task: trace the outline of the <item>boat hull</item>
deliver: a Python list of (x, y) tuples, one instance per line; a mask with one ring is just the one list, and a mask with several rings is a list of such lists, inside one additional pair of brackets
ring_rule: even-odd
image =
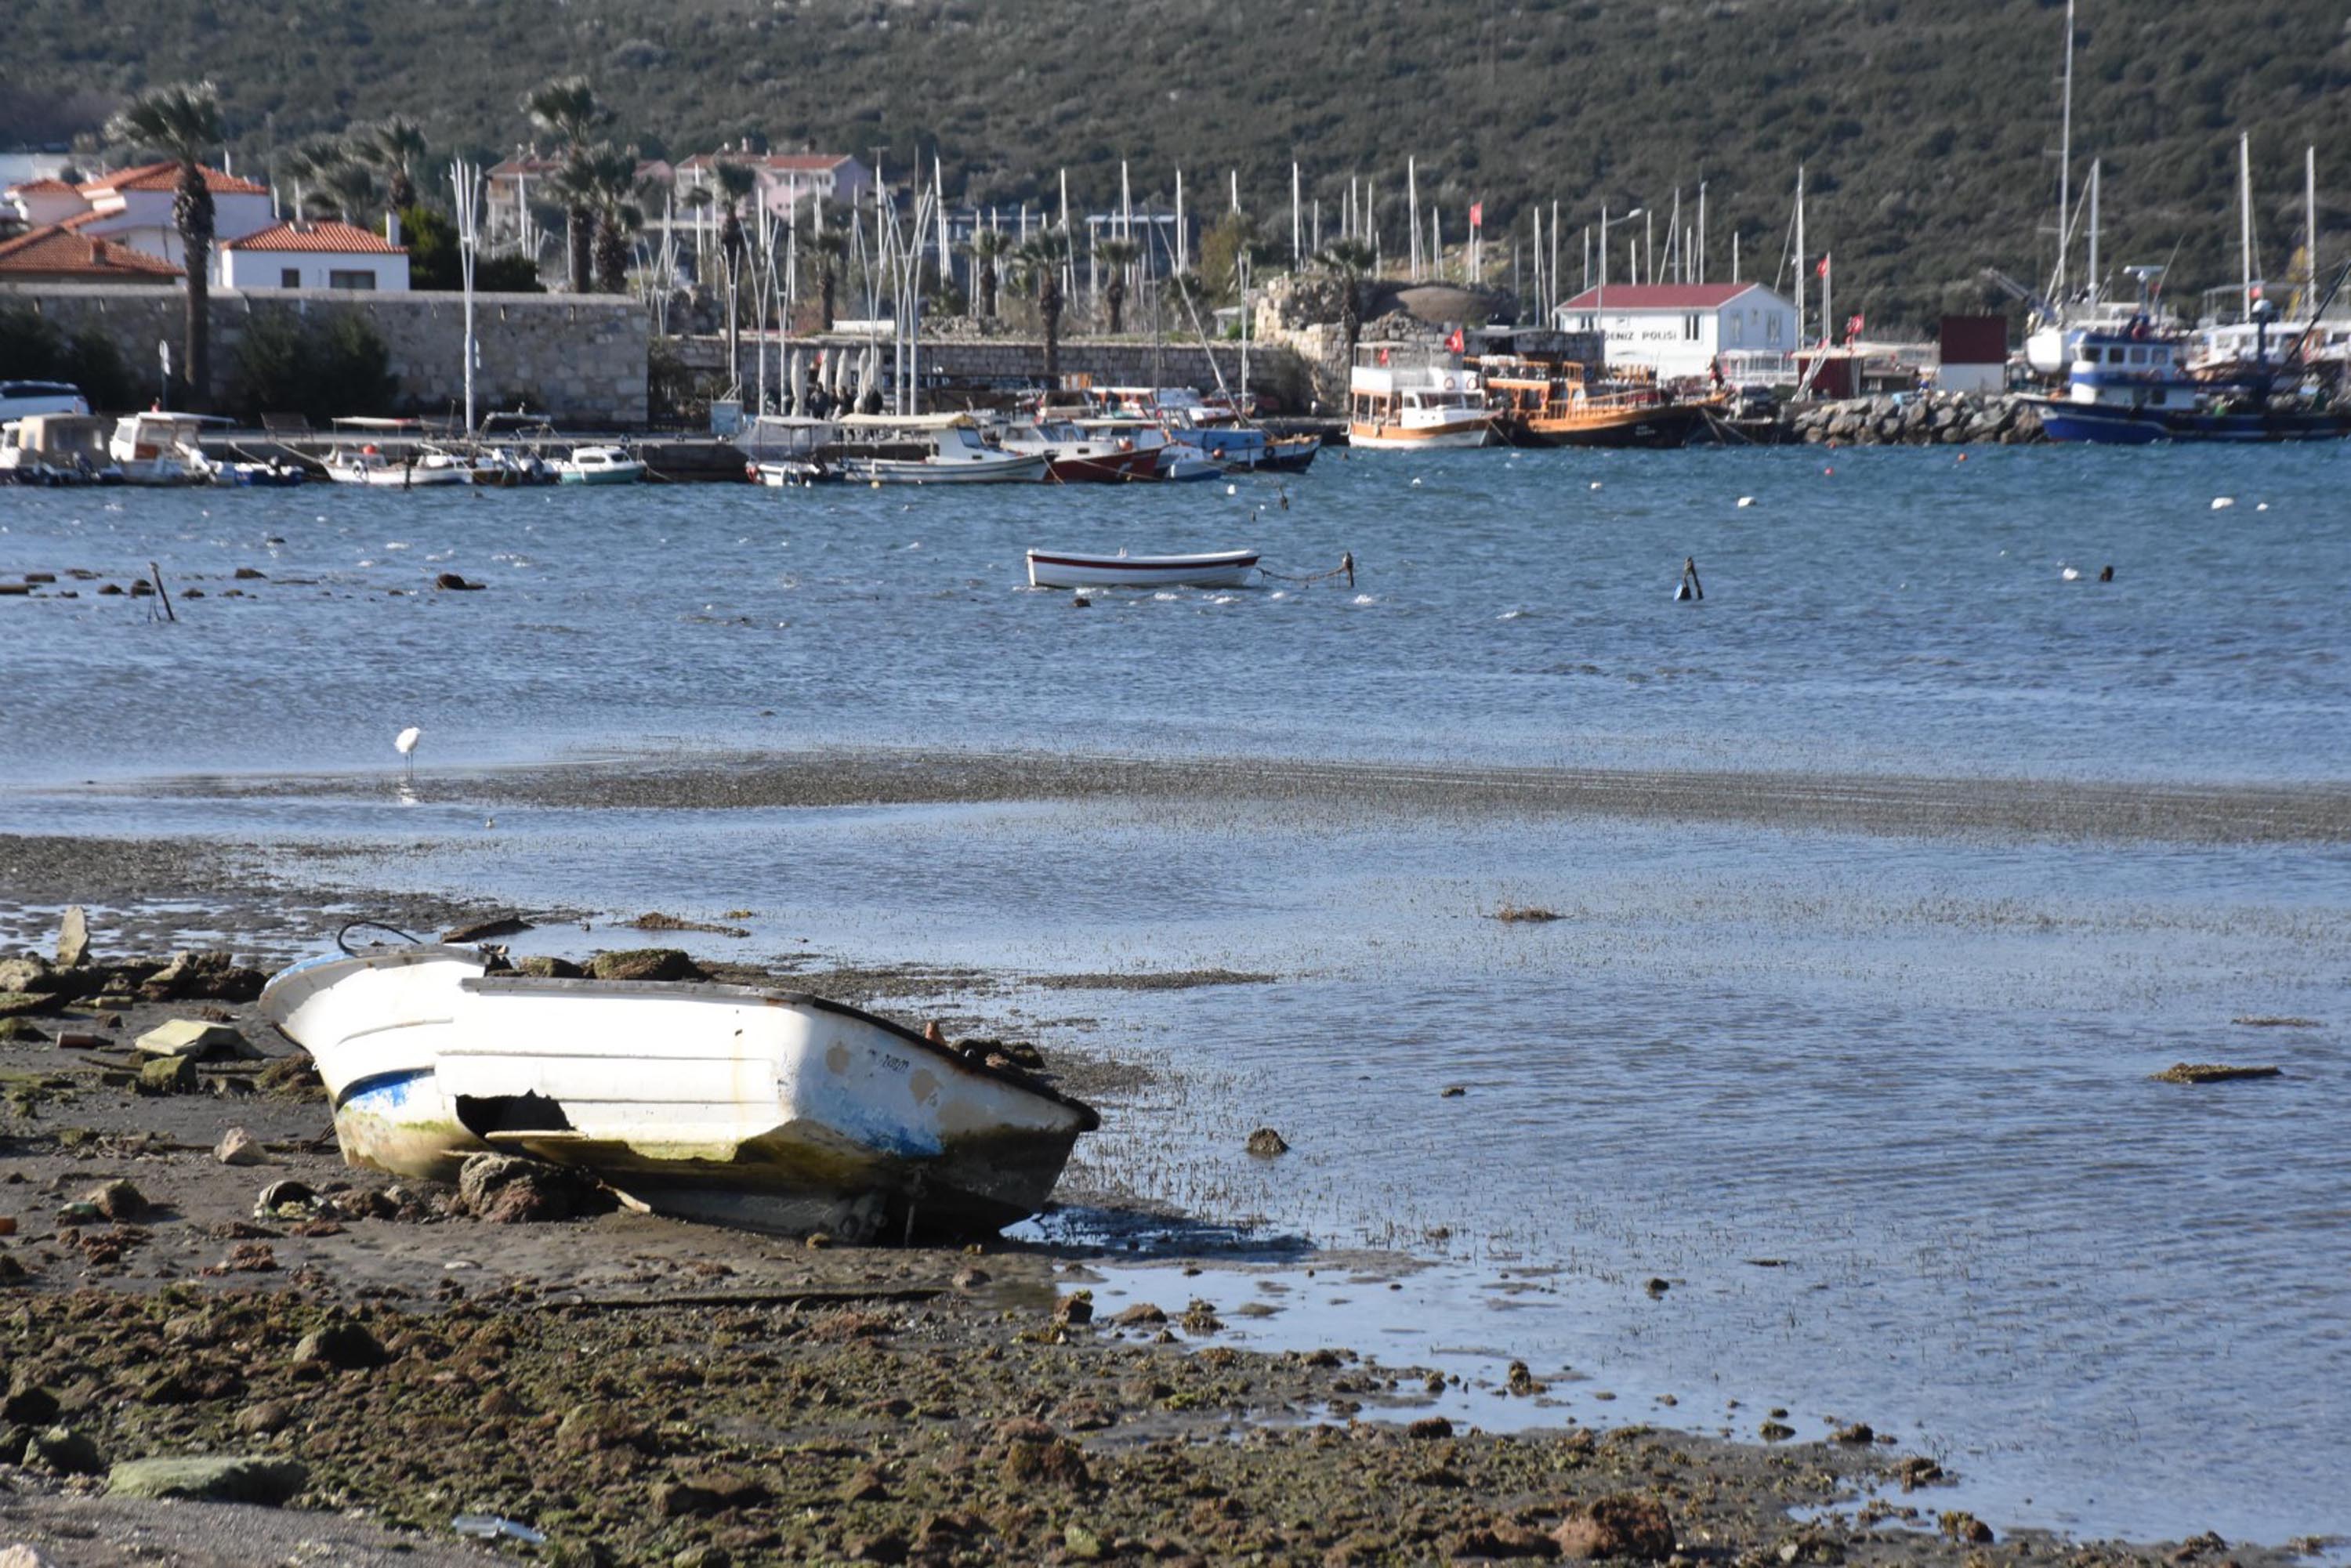
[(584, 470), (565, 467), (559, 470), (559, 482), (569, 485), (601, 486), (635, 484), (643, 477), (644, 470), (643, 464), (630, 465)]
[(1048, 477), (1049, 460), (1042, 455), (1019, 456), (1008, 455), (1000, 461), (956, 461), (935, 463), (918, 459), (869, 458), (849, 459), (842, 465), (848, 478), (873, 483), (926, 485), (1038, 482)]
[(1155, 451), (1132, 450), (1078, 455), (1048, 455), (1050, 478), (1056, 483), (1122, 483), (1155, 481), (1157, 477), (1158, 455)]
[(1582, 415), (1534, 416), (1510, 423), (1506, 434), (1510, 444), (1531, 447), (1630, 448), (1678, 448), (1687, 444), (1705, 421), (1708, 407), (1698, 404), (1664, 404), (1642, 409), (1604, 411)]
[(815, 998), (725, 985), (546, 980), (488, 973), (478, 951), (431, 946), (374, 949), (300, 965), (272, 979), (264, 1011), (315, 1057), (330, 1095), (346, 1160), (409, 1176), (451, 1180), (466, 1157), (490, 1148), (581, 1167), (656, 1210), (786, 1231), (824, 1228), (845, 1239), (992, 1230), (1043, 1207), (1078, 1135), (1098, 1124), (1093, 1111), (1014, 1073), (993, 1071), (874, 1016)]
[(2351, 435), (2351, 414), (2282, 413), (2269, 412), (2218, 413), (2136, 408), (2118, 404), (2078, 403), (2058, 399), (2028, 399), (2040, 413), (2044, 434), (2051, 442), (2114, 444), (2147, 444), (2163, 442), (2267, 443), (2343, 439)]
[(1260, 552), (1243, 550), (1162, 557), (1089, 556), (1031, 549), (1027, 552), (1029, 578), (1032, 587), (1058, 589), (1119, 587), (1144, 588), (1173, 587), (1223, 588), (1247, 586), (1256, 574)]
[(455, 466), (438, 467), (409, 466), (356, 467), (329, 465), (327, 476), (334, 483), (402, 489), (439, 487), (468, 484), (471, 477), (465, 468)]
[(1490, 420), (1480, 420), (1420, 427), (1353, 423), (1349, 428), (1349, 446), (1369, 450), (1416, 451), (1432, 449), (1484, 447), (1494, 441), (1494, 431)]

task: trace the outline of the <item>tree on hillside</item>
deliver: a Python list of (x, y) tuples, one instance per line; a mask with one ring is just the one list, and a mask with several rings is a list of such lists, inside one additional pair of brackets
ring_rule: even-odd
[(1034, 289), (1042, 328), (1045, 380), (1049, 389), (1058, 386), (1060, 378), (1060, 327), (1065, 302), (1061, 273), (1071, 249), (1067, 234), (1057, 227), (1040, 229), (1019, 251), (1023, 271)]
[(1341, 240), (1325, 248), (1318, 260), (1337, 277), (1341, 288), (1341, 320), (1345, 348), (1345, 363), (1353, 365), (1362, 329), (1362, 280), (1373, 268), (1375, 259), (1369, 246), (1357, 240)]
[[(587, 155), (593, 132), (612, 118), (585, 77), (569, 77), (548, 83), (526, 96), (521, 105), (534, 124), (561, 139), (568, 164)], [(569, 275), (572, 292), (589, 292), (594, 221), (593, 182), (566, 182), (558, 177), (569, 193), (565, 196)]]
[(998, 228), (979, 228), (965, 247), (977, 266), (973, 298), (979, 317), (989, 319), (998, 315), (999, 263), (1012, 250), (1012, 242)]
[(207, 287), (216, 213), (202, 160), (226, 139), (216, 88), (208, 81), (163, 88), (132, 98), (107, 125), (109, 139), (154, 149), (180, 166), (172, 215), (183, 245), (185, 284), (184, 370), (193, 410), (204, 410), (212, 382)]
[(730, 383), (739, 387), (741, 381), (739, 360), (740, 316), (743, 267), (748, 246), (742, 219), (742, 206), (756, 186), (755, 170), (739, 162), (721, 161), (714, 166), (717, 201), (723, 212), (718, 237), (726, 279), (728, 359)]
[(1097, 253), (1103, 266), (1112, 270), (1102, 291), (1109, 318), (1108, 330), (1112, 336), (1121, 335), (1123, 329), (1123, 314), (1128, 290), (1129, 271), (1142, 256), (1142, 247), (1132, 238), (1112, 238), (1099, 246)]
[(385, 181), (389, 206), (395, 211), (416, 205), (418, 194), (414, 174), (423, 165), (430, 148), (421, 127), (403, 116), (394, 115), (377, 124), (360, 128), (349, 140), (352, 159), (370, 167)]
[(1243, 213), (1228, 212), (1224, 218), (1206, 231), (1200, 241), (1199, 275), (1219, 304), (1231, 303), (1239, 297), (1244, 256), (1253, 267), (1271, 254), (1254, 220)]

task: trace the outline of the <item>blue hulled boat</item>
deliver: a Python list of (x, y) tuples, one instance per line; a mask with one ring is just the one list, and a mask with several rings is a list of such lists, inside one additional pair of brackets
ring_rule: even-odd
[(2185, 372), (2181, 340), (2157, 333), (2142, 319), (2114, 331), (2082, 331), (2073, 347), (2066, 385), (2055, 395), (2032, 400), (2050, 441), (2134, 444), (2169, 441), (2272, 442), (2335, 439), (2351, 436), (2351, 410), (2320, 408), (2290, 394), (2280, 395), (2279, 381), (2264, 361), (2226, 381), (2199, 381)]

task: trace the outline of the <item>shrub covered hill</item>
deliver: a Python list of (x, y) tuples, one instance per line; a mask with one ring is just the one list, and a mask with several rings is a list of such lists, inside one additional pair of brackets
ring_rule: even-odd
[[(1562, 204), (1569, 283), (1581, 277), (1582, 230), (1601, 207), (1666, 209), (1706, 179), (1715, 275), (1726, 268), (1735, 224), (1750, 277), (1781, 269), (1796, 164), (1809, 165), (1811, 249), (1834, 251), (1838, 302), (1888, 326), (1986, 301), (1983, 267), (2044, 277), (2053, 253), (2064, 0), (13, 0), (0, 75), (0, 142), (86, 136), (130, 89), (200, 75), (220, 83), (243, 169), (302, 138), (397, 112), (420, 120), (441, 146), (504, 152), (530, 134), (517, 100), (549, 78), (583, 72), (615, 110), (614, 138), (672, 157), (728, 141), (851, 152), (898, 170), (938, 149), (952, 193), (1001, 204), (1044, 198), (1066, 166), (1074, 202), (1099, 209), (1115, 197), (1120, 159), (1132, 160), (1137, 197), (1169, 194), (1179, 164), (1196, 204), (1238, 172), (1244, 204), (1288, 251), (1290, 164), (1298, 159), (1330, 238), (1349, 174), (1376, 176), (1384, 240), (1401, 250), (1406, 155), (1456, 238), (1471, 200), (1485, 204), (1490, 245), (1525, 232), (1534, 204)], [(2093, 155), (2103, 158), (2106, 263), (2175, 261), (2173, 294), (2236, 279), (2236, 132), (2253, 135), (2262, 269), (2283, 279), (2301, 236), (2303, 147), (2318, 144), (2323, 252), (2351, 251), (2351, 16), (2338, 0), (2080, 0), (2074, 118), (2077, 194)]]

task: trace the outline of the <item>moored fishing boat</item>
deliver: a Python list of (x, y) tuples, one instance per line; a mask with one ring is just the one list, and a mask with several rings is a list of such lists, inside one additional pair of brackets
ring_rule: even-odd
[(1137, 444), (1132, 437), (1089, 432), (1071, 420), (1040, 415), (1032, 422), (1006, 428), (999, 444), (1009, 454), (1043, 455), (1048, 461), (1048, 477), (1056, 483), (1127, 483), (1156, 479), (1160, 455), (1154, 447)]
[(106, 421), (86, 413), (36, 413), (11, 420), (0, 427), (0, 483), (45, 486), (123, 482), (121, 467), (109, 455)]
[(1049, 460), (1041, 455), (1010, 453), (987, 442), (968, 414), (925, 416), (852, 415), (839, 422), (852, 439), (839, 465), (848, 479), (882, 484), (949, 484), (1035, 482), (1048, 477)]
[(123, 482), (136, 486), (169, 486), (211, 483), (214, 465), (203, 453), (198, 440), (206, 417), (189, 413), (153, 411), (123, 416), (118, 423), (107, 447), (108, 457), (120, 469)]
[(2085, 331), (2074, 338), (2066, 384), (2058, 394), (2027, 400), (2038, 412), (2044, 434), (2053, 442), (2132, 445), (2175, 441), (2253, 443), (2340, 439), (2351, 435), (2351, 410), (2320, 407), (2277, 387), (2277, 378), (2259, 365), (2234, 379), (2206, 382), (2190, 377), (2184, 367), (2185, 342), (2150, 331), (2143, 325), (2128, 331)]
[(1448, 362), (1412, 366), (1389, 363), (1392, 349), (1367, 347), (1359, 353), (1377, 352), (1377, 361), (1351, 367), (1349, 446), (1372, 450), (1412, 450), (1485, 446), (1495, 439), (1494, 421), (1476, 371)]
[(618, 485), (637, 483), (646, 476), (646, 465), (622, 447), (611, 445), (591, 445), (576, 448), (569, 457), (554, 465), (559, 482), (568, 485)]
[(1180, 555), (1134, 556), (1123, 552), (1108, 555), (1030, 549), (1026, 554), (1029, 583), (1034, 587), (1061, 589), (1113, 587), (1234, 587), (1246, 586), (1258, 570), (1259, 551), (1234, 550)]
[(1702, 399), (1678, 399), (1663, 392), (1653, 378), (1626, 378), (1594, 383), (1587, 379), (1585, 365), (1574, 361), (1510, 356), (1488, 358), (1482, 364), (1483, 382), (1494, 400), (1496, 430), (1504, 444), (1521, 446), (1679, 447), (1687, 444), (1713, 412), (1728, 407), (1727, 394)]
[(397, 459), (388, 455), (372, 443), (354, 448), (339, 448), (325, 460), (326, 476), (334, 483), (389, 488), (411, 489), (455, 486), (468, 483), (472, 476), (466, 464), (446, 453), (410, 451)]
[(1099, 1124), (1095, 1112), (998, 1058), (967, 1054), (868, 1012), (802, 994), (713, 983), (534, 979), (499, 971), (478, 948), (399, 945), (360, 947), (298, 964), (272, 978), (260, 1001), (266, 1017), (313, 1056), (328, 1091), (345, 1160), (402, 1175), (450, 1180), (468, 1155), (495, 1149), (583, 1168), (656, 1210), (786, 1231), (824, 1230), (845, 1240), (991, 1231), (1043, 1207), (1078, 1136)]

